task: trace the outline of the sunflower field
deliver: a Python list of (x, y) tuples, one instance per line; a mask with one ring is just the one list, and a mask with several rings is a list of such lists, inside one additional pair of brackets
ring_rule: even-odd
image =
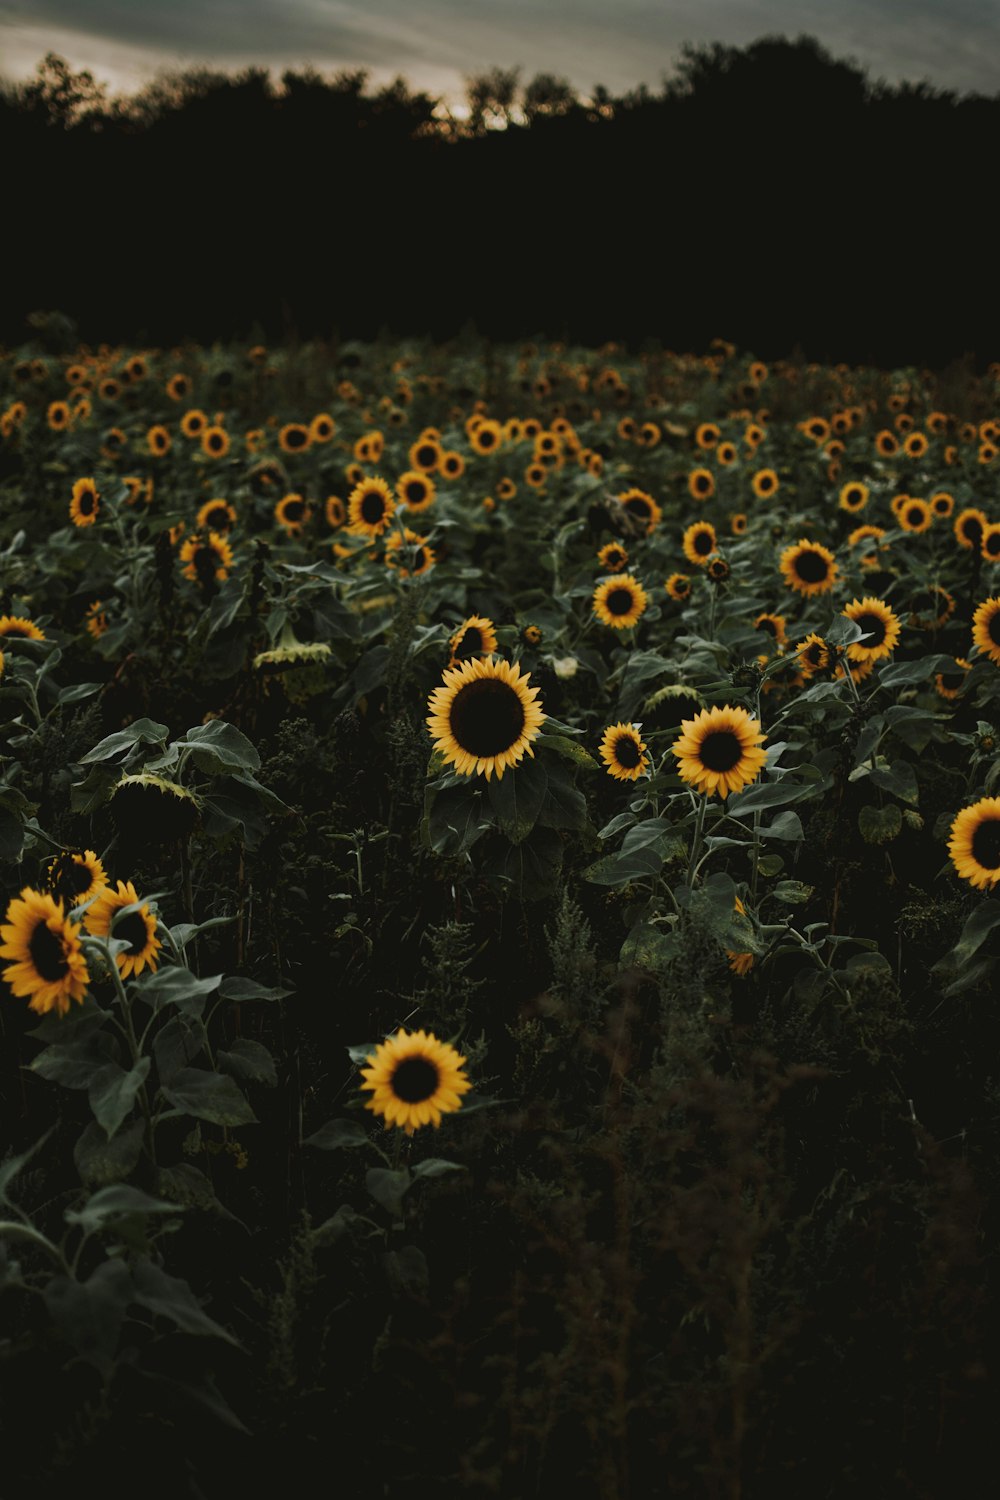
[(1000, 369), (898, 370), (760, 361), (717, 339), (706, 355), (481, 341), (458, 342), (8, 349), (0, 358), (0, 1420), (7, 1495), (260, 1493), (322, 1473), (345, 1496), (537, 1496), (568, 1485), (580, 1499), (978, 1495), (994, 1417), (1000, 1068), (995, 982), (1000, 936)]

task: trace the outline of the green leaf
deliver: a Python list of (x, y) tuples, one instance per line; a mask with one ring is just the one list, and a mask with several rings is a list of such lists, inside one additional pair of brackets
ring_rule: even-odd
[(645, 880), (658, 874), (663, 864), (663, 857), (654, 847), (643, 847), (627, 853), (620, 853), (602, 858), (583, 871), (583, 878), (591, 883), (614, 888)]
[(47, 1080), (56, 1082), (67, 1088), (79, 1090), (88, 1089), (95, 1074), (108, 1060), (108, 1052), (112, 1044), (109, 1038), (89, 1035), (64, 1045), (54, 1044), (48, 1047), (31, 1062), (31, 1070)]
[(165, 966), (154, 974), (139, 981), (142, 998), (158, 1012), (168, 1005), (176, 1005), (181, 1012), (193, 1016), (200, 1016), (205, 997), (219, 989), (223, 976), (219, 974), (201, 979), (194, 975), (187, 968), (179, 966)]
[(134, 1301), (155, 1315), (167, 1318), (182, 1332), (197, 1336), (219, 1338), (239, 1349), (239, 1343), (230, 1333), (206, 1314), (186, 1281), (169, 1275), (151, 1260), (139, 1259), (133, 1267)]
[(425, 818), (422, 832), (426, 844), (436, 853), (456, 856), (470, 849), (492, 825), (492, 813), (481, 789), (465, 785), (445, 788), (435, 793), (429, 792), (430, 806)]
[(107, 1139), (111, 1140), (132, 1110), (137, 1096), (150, 1070), (150, 1058), (142, 1057), (130, 1071), (126, 1071), (114, 1062), (108, 1062), (96, 1071), (91, 1080), (88, 1092), (89, 1102), (97, 1122), (104, 1129)]
[(919, 795), (917, 779), (912, 765), (906, 761), (896, 761), (887, 769), (873, 769), (870, 773), (870, 779), (873, 784), (913, 806), (917, 806)]
[(954, 659), (937, 654), (910, 661), (886, 663), (878, 672), (878, 682), (881, 687), (887, 688), (911, 684), (925, 680), (936, 672), (942, 670), (941, 663), (947, 663)]
[(808, 901), (813, 893), (814, 887), (795, 880), (782, 880), (776, 885), (771, 893), (775, 898), (787, 904), (802, 904)]
[(177, 1212), (177, 1205), (154, 1198), (139, 1189), (120, 1183), (97, 1190), (89, 1199), (81, 1210), (66, 1209), (64, 1217), (68, 1223), (80, 1225), (87, 1233), (94, 1233), (108, 1223), (121, 1217), (158, 1215)]
[(256, 1123), (256, 1118), (249, 1104), (231, 1077), (200, 1069), (186, 1068), (175, 1074), (169, 1086), (161, 1084), (161, 1092), (167, 1101), (182, 1113), (220, 1125), (235, 1126)]
[(268, 1049), (253, 1039), (237, 1038), (228, 1049), (217, 1052), (217, 1060), (221, 1069), (241, 1081), (265, 1083), (270, 1086), (277, 1086), (278, 1080), (274, 1060)]
[(352, 1149), (373, 1145), (371, 1138), (358, 1121), (339, 1119), (328, 1122), (302, 1143), (323, 1150)]
[(74, 1348), (79, 1356), (103, 1370), (110, 1370), (117, 1348), (122, 1324), (133, 1293), (132, 1277), (122, 1257), (104, 1259), (84, 1283), (66, 1276), (55, 1276), (44, 1287), (43, 1297), (57, 1334)]
[(662, 973), (669, 961), (677, 954), (677, 939), (670, 929), (638, 921), (630, 931), (620, 951), (620, 963), (623, 968), (642, 969), (654, 974)]
[(816, 791), (815, 782), (807, 785), (792, 782), (787, 779), (776, 782), (757, 782), (742, 792), (728, 799), (726, 809), (730, 816), (741, 818), (755, 811), (788, 805), (801, 800)]
[(53, 1133), (54, 1125), (26, 1151), (18, 1155), (8, 1156), (4, 1161), (0, 1162), (0, 1201), (11, 1205), (13, 1200), (8, 1196), (8, 1189), (10, 1185), (26, 1164), (37, 1152)]
[(562, 764), (552, 764), (549, 770), (546, 794), (538, 815), (538, 824), (543, 827), (573, 831), (580, 831), (587, 827), (588, 819), (586, 799), (576, 787)]
[(541, 899), (553, 894), (562, 864), (563, 850), (558, 834), (551, 830), (536, 827), (524, 842), (516, 845), (506, 842), (496, 841), (483, 861), (481, 869), (484, 875), (508, 884), (525, 900)]
[(166, 739), (169, 732), (168, 726), (158, 723), (147, 718), (140, 718), (124, 729), (110, 734), (103, 739), (92, 749), (80, 758), (80, 764), (91, 764), (108, 760), (141, 744), (162, 744)]
[(219, 990), (220, 997), (235, 1002), (267, 1002), (280, 1000), (294, 993), (292, 989), (276, 986), (264, 986), (245, 976), (228, 976), (222, 980)]
[(208, 723), (190, 728), (182, 739), (176, 742), (173, 748), (190, 751), (190, 758), (199, 770), (208, 775), (216, 775), (243, 771), (252, 773), (260, 769), (261, 762), (259, 754), (249, 739), (233, 725), (220, 720), (213, 720)]
[(414, 1178), (432, 1178), (442, 1176), (453, 1172), (466, 1170), (465, 1165), (438, 1158), (427, 1158), (412, 1167), (412, 1174)]
[(169, 1083), (176, 1073), (195, 1060), (205, 1046), (205, 1031), (201, 1023), (182, 1013), (170, 1018), (157, 1032), (153, 1041), (153, 1049), (160, 1084)]
[(169, 929), (170, 935), (177, 947), (182, 949), (193, 939), (203, 932), (219, 926), (228, 924), (236, 920), (235, 916), (223, 916), (209, 919), (201, 923), (181, 923)]
[(566, 736), (557, 734), (543, 733), (534, 740), (534, 746), (554, 752), (584, 770), (592, 771), (600, 769), (598, 762), (581, 746)]
[(986, 899), (977, 906), (966, 920), (957, 944), (948, 956), (958, 968), (965, 967), (989, 935), (1000, 923), (1000, 902)]
[(123, 1180), (133, 1173), (141, 1155), (145, 1130), (145, 1120), (138, 1118), (119, 1129), (112, 1140), (108, 1139), (103, 1128), (95, 1121), (89, 1122), (74, 1146), (74, 1161), (82, 1181), (92, 1188)]
[(779, 813), (767, 827), (761, 827), (760, 836), (764, 839), (778, 839), (786, 841), (801, 841), (805, 837), (801, 821), (796, 813), (790, 810)]
[(370, 1197), (396, 1220), (402, 1216), (402, 1207), (403, 1199), (412, 1182), (411, 1174), (407, 1169), (395, 1170), (383, 1168), (371, 1168), (366, 1172), (365, 1185)]
[(355, 669), (352, 682), (352, 700), (354, 704), (377, 688), (384, 680), (388, 666), (389, 656), (389, 646), (383, 643), (371, 648), (362, 655)]
[(889, 804), (882, 808), (867, 806), (861, 809), (858, 819), (859, 830), (865, 841), (871, 844), (882, 844), (891, 841), (897, 837), (902, 827), (902, 812), (896, 804)]
[(207, 1177), (197, 1168), (187, 1163), (160, 1169), (157, 1179), (157, 1189), (166, 1198), (170, 1199), (173, 1204), (217, 1213), (236, 1223), (240, 1222), (219, 1202)]
[(501, 831), (515, 844), (520, 844), (528, 837), (535, 825), (546, 794), (548, 779), (545, 769), (539, 760), (525, 758), (518, 767), (506, 770), (503, 776), (495, 778), (488, 784), (488, 794), (491, 807)]

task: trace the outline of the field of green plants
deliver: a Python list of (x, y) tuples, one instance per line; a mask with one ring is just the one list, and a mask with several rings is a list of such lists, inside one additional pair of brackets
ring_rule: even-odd
[(8, 1495), (256, 1493), (324, 1471), (345, 1496), (539, 1496), (569, 1485), (581, 1500), (977, 1495), (993, 1419), (1000, 1074), (995, 988), (1000, 911), (1000, 369), (892, 370), (761, 362), (718, 339), (706, 355), (490, 343), (6, 350), (0, 363), (0, 1434)]

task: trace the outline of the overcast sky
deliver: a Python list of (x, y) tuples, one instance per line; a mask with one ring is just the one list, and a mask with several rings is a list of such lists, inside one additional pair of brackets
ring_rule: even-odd
[(280, 69), (311, 63), (323, 72), (365, 67), (378, 82), (402, 73), (411, 84), (457, 102), (466, 76), (494, 65), (522, 67), (525, 81), (538, 71), (556, 72), (585, 93), (597, 81), (618, 92), (642, 81), (654, 86), (670, 71), (682, 42), (719, 40), (739, 46), (765, 34), (814, 35), (836, 56), (852, 56), (878, 78), (929, 80), (940, 87), (991, 94), (1000, 91), (1000, 0), (169, 0), (0, 0), (0, 74), (27, 75), (47, 51), (56, 51), (77, 67), (87, 67), (117, 90), (133, 90), (162, 69), (201, 63), (232, 69), (252, 63)]

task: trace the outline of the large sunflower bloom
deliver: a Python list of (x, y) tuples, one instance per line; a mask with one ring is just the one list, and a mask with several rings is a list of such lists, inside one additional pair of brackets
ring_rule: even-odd
[(466, 1061), (454, 1048), (422, 1030), (412, 1033), (402, 1029), (377, 1047), (368, 1066), (360, 1070), (365, 1081), (360, 1087), (373, 1093), (364, 1107), (384, 1118), (386, 1127), (401, 1126), (407, 1135), (428, 1124), (439, 1128), (443, 1114), (458, 1111), (462, 1104), (462, 1096), (473, 1087), (462, 1071)]
[(900, 634), (900, 622), (892, 610), (884, 601), (871, 597), (866, 597), (862, 600), (855, 599), (841, 612), (845, 617), (855, 622), (866, 633), (866, 639), (851, 643), (847, 648), (847, 657), (855, 663), (874, 662), (889, 656), (898, 642)]
[(805, 596), (817, 595), (831, 590), (838, 574), (838, 567), (833, 554), (823, 545), (803, 539), (787, 548), (781, 554), (780, 569), (788, 587)]
[(361, 480), (350, 493), (348, 501), (349, 529), (355, 534), (368, 536), (372, 540), (382, 535), (388, 527), (395, 512), (396, 504), (392, 491), (387, 483), (377, 476)]
[(76, 931), (65, 916), (62, 902), (26, 887), (8, 906), (6, 924), (0, 927), (0, 956), (12, 960), (4, 969), (3, 976), (16, 996), (30, 996), (29, 1008), (44, 1015), (54, 1009), (61, 1015), (68, 1013), (71, 999), (82, 1003), (89, 980), (88, 969)]
[(615, 629), (630, 628), (635, 625), (647, 606), (648, 596), (636, 579), (631, 574), (623, 574), (603, 581), (596, 587), (593, 597), (593, 611), (601, 622)]
[(536, 701), (539, 689), (529, 686), (531, 674), (521, 674), (519, 666), (490, 659), (474, 659), (444, 671), (442, 684), (431, 693), (428, 702), (429, 713), (427, 721), (436, 748), (460, 775), (484, 774), (488, 781), (494, 773), (501, 779), (506, 769), (517, 765), (526, 753), (533, 756), (530, 742), (539, 734), (545, 715)]
[(157, 953), (162, 945), (156, 935), (157, 920), (146, 904), (116, 921), (116, 915), (122, 908), (136, 904), (139, 899), (132, 883), (118, 881), (116, 890), (107, 887), (96, 899), (85, 916), (86, 927), (93, 936), (105, 938), (112, 937), (129, 943), (128, 949), (117, 953), (115, 962), (123, 978), (140, 975), (145, 967), (154, 972), (158, 965)]
[(645, 754), (646, 746), (637, 729), (631, 724), (620, 722), (605, 731), (598, 752), (608, 768), (608, 772), (614, 779), (637, 781), (648, 767), (650, 758)]
[(985, 798), (959, 812), (952, 825), (949, 841), (949, 853), (958, 875), (980, 889), (991, 889), (1000, 879), (1000, 798)]
[(708, 795), (718, 794), (723, 798), (756, 780), (766, 763), (766, 752), (759, 747), (765, 738), (757, 720), (741, 707), (724, 706), (704, 710), (693, 718), (682, 722), (682, 733), (670, 749), (678, 761), (678, 773), (682, 779)]
[(1000, 664), (1000, 597), (992, 597), (982, 602), (974, 612), (972, 621), (973, 627), (972, 636), (973, 642), (983, 654), (996, 663)]

